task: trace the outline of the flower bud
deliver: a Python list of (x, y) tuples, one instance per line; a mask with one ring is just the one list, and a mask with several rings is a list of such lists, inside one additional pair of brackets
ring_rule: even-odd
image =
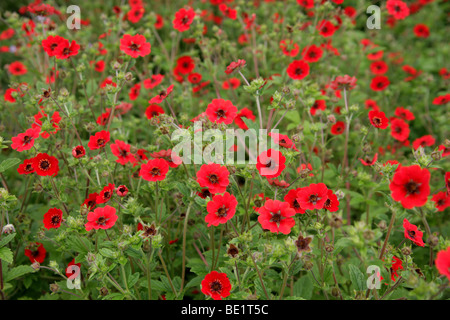
[(15, 225), (9, 224), (8, 224), (4, 226), (2, 230), (2, 233), (7, 234), (15, 233), (16, 232), (14, 226)]

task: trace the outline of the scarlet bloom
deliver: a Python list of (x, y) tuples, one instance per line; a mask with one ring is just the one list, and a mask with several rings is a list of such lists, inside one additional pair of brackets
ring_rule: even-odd
[(233, 105), (231, 101), (222, 99), (213, 99), (207, 107), (206, 112), (208, 119), (212, 122), (228, 124), (231, 124), (235, 118), (237, 114), (237, 108)]
[(56, 48), (55, 57), (58, 59), (67, 59), (78, 54), (80, 47), (76, 42), (74, 39), (70, 44), (69, 40), (65, 39), (61, 42), (61, 44)]
[(322, 20), (317, 26), (317, 30), (319, 30), (319, 34), (323, 36), (324, 37), (329, 37), (333, 35), (336, 30), (336, 28), (330, 21), (326, 20)]
[(406, 121), (410, 121), (415, 119), (415, 117), (413, 113), (409, 110), (402, 107), (397, 107), (395, 111), (395, 115), (402, 119)]
[(303, 214), (307, 211), (302, 208), (301, 207), (297, 200), (297, 194), (301, 189), (302, 188), (299, 188), (295, 189), (291, 189), (284, 197), (284, 201), (288, 203), (289, 203), (290, 207), (295, 210), (295, 213), (298, 213)]
[(402, 68), (404, 72), (405, 72), (410, 75), (403, 80), (407, 82), (415, 79), (420, 75), (422, 74), (422, 71), (419, 71), (415, 69), (415, 68), (409, 65), (404, 65)]
[(446, 95), (441, 95), (433, 99), (432, 103), (435, 105), (444, 105), (450, 102), (450, 94), (444, 94)]
[(381, 91), (385, 89), (389, 86), (390, 82), (388, 78), (385, 76), (377, 76), (373, 78), (370, 85), (371, 89), (375, 91)]
[(366, 166), (370, 166), (374, 165), (378, 158), (378, 154), (377, 152), (371, 160), (367, 155), (365, 158), (366, 159), (359, 158), (361, 159), (359, 159), (362, 164)]
[(297, 200), (302, 208), (306, 210), (322, 209), (325, 203), (328, 198), (328, 190), (327, 186), (323, 183), (316, 184), (311, 184), (307, 187), (301, 189), (297, 194)]
[(322, 111), (326, 109), (326, 104), (325, 100), (315, 100), (315, 101), (312, 107), (311, 105), (310, 111), (311, 115), (315, 115), (317, 111), (318, 110), (322, 110)]
[(196, 173), (197, 181), (202, 188), (208, 188), (211, 193), (215, 194), (220, 193), (224, 193), (226, 190), (226, 188), (229, 184), (229, 173), (226, 167), (219, 164), (212, 163), (206, 164), (201, 166), (200, 170)]
[(159, 104), (167, 98), (173, 90), (174, 85), (170, 85), (166, 90), (161, 90), (159, 94), (151, 99), (148, 103), (152, 104), (154, 103)]
[(159, 74), (155, 75), (153, 75), (149, 78), (144, 80), (143, 83), (145, 89), (152, 89), (161, 83), (164, 78), (164, 76)]
[(99, 195), (96, 198), (96, 204), (99, 204), (108, 202), (112, 197), (115, 186), (113, 183), (111, 183), (109, 184), (103, 188)]
[(287, 73), (290, 78), (296, 80), (300, 80), (304, 78), (309, 74), (310, 68), (309, 64), (302, 60), (293, 60), (295, 61), (291, 62), (287, 69)]
[(165, 113), (163, 109), (157, 104), (152, 104), (148, 106), (145, 112), (146, 117), (150, 120), (151, 119), (160, 115)]
[(85, 148), (81, 145), (77, 146), (72, 149), (72, 154), (74, 158), (80, 158), (86, 155), (86, 153)]
[(343, 133), (344, 133), (345, 129), (345, 123), (342, 121), (337, 121), (331, 128), (331, 133), (334, 135), (339, 135)]
[(28, 245), (27, 246), (24, 253), (29, 259), (31, 263), (37, 262), (41, 264), (44, 262), (46, 255), (46, 251), (42, 243), (36, 242)]
[(263, 151), (257, 158), (257, 162), (256, 167), (259, 172), (261, 176), (268, 178), (273, 178), (278, 177), (285, 168), (285, 163), (286, 159), (281, 152), (273, 149), (268, 149), (267, 151)]
[(93, 136), (91, 136), (89, 141), (88, 146), (91, 150), (95, 150), (100, 149), (105, 147), (106, 145), (110, 140), (110, 134), (107, 130), (103, 130), (99, 132), (98, 132)]
[(394, 119), (391, 119), (391, 134), (393, 138), (397, 140), (402, 142), (409, 138), (410, 131), (409, 126), (406, 122), (401, 119), (396, 118), (392, 118)]
[(323, 209), (325, 209), (331, 212), (334, 212), (338, 211), (339, 207), (339, 201), (337, 197), (330, 188), (327, 193), (327, 199), (324, 204)]
[(238, 88), (241, 82), (240, 81), (238, 78), (230, 78), (230, 79), (223, 82), (222, 87), (222, 88), (226, 90), (233, 89), (233, 90)]
[(356, 85), (356, 81), (357, 81), (356, 77), (350, 77), (349, 75), (345, 75), (343, 76), (337, 76), (334, 81), (333, 80), (330, 84), (330, 88), (334, 90), (341, 90), (345, 89), (349, 91), (354, 89)]
[(173, 21), (173, 27), (180, 32), (183, 32), (189, 30), (190, 26), (193, 21), (195, 16), (195, 11), (191, 8), (186, 9), (182, 8), (175, 13), (175, 17)]
[(56, 132), (60, 130), (59, 123), (61, 120), (61, 118), (58, 111), (54, 112), (50, 119), (50, 122), (55, 130), (53, 131), (43, 131), (41, 129), (42, 125), (42, 118), (47, 119), (48, 117), (46, 113), (42, 110), (35, 115), (34, 116), (34, 123), (32, 124), (32, 128), (37, 128), (41, 131), (40, 134), (42, 138), (46, 139), (50, 137), (50, 134), (56, 134)]
[(240, 128), (244, 130), (248, 130), (248, 127), (242, 119), (242, 118), (246, 118), (254, 122), (256, 118), (256, 117), (251, 110), (245, 107), (243, 108), (242, 108), (236, 116), (234, 120), (235, 124)]
[(44, 222), (44, 227), (48, 230), (52, 228), (56, 229), (60, 227), (62, 220), (63, 211), (57, 208), (50, 208), (44, 215), (43, 224)]
[(189, 56), (183, 56), (177, 59), (177, 71), (182, 74), (188, 74), (192, 72), (194, 70), (195, 66), (194, 60)]
[(372, 73), (377, 75), (381, 75), (385, 74), (388, 70), (388, 65), (383, 61), (376, 61), (372, 63), (371, 62), (370, 69)]
[(410, 11), (406, 3), (402, 1), (398, 0), (388, 0), (386, 4), (386, 8), (387, 8), (389, 14), (393, 16), (396, 19), (400, 20), (405, 18), (410, 15)]
[(166, 160), (162, 159), (152, 159), (154, 160), (150, 160), (146, 163), (141, 165), (141, 168), (139, 174), (144, 180), (149, 181), (161, 181), (165, 179), (167, 174), (169, 170), (169, 166)]
[(389, 121), (384, 112), (376, 110), (370, 110), (368, 116), (369, 114), (369, 119), (372, 125), (377, 128), (381, 129), (385, 129), (388, 127), (389, 123)]
[(96, 208), (93, 212), (89, 212), (87, 216), (88, 221), (85, 225), (86, 231), (89, 231), (93, 229), (97, 230), (100, 229), (105, 229), (103, 230), (109, 229), (113, 227), (118, 218), (116, 214), (116, 209), (108, 205), (100, 208)]
[(40, 176), (56, 176), (59, 170), (59, 163), (57, 158), (49, 155), (45, 153), (39, 153), (33, 158), (32, 159), (32, 165), (36, 173)]
[(299, 53), (299, 48), (298, 44), (294, 43), (292, 39), (288, 40), (281, 40), (279, 46), (282, 50), (283, 54), (287, 56), (294, 57)]
[(131, 162), (132, 163), (136, 161), (134, 156), (130, 151), (130, 145), (125, 143), (125, 142), (119, 140), (115, 140), (115, 143), (110, 145), (111, 150), (114, 155), (119, 158), (115, 161), (118, 163), (124, 165), (129, 162)]
[(404, 234), (405, 238), (411, 240), (416, 245), (424, 247), (424, 243), (422, 238), (423, 236), (423, 232), (419, 231), (417, 226), (412, 224), (405, 218), (403, 221)]
[(302, 56), (305, 62), (312, 63), (319, 61), (323, 54), (323, 50), (319, 47), (313, 44), (304, 48), (302, 52)]
[(402, 166), (395, 173), (389, 187), (391, 191), (391, 195), (394, 200), (401, 202), (402, 206), (407, 209), (423, 206), (427, 202), (427, 198), (430, 193), (430, 188), (429, 184), (430, 176), (430, 172), (425, 168), (421, 169), (419, 165), (413, 165), (411, 166)]
[(136, 58), (140, 56), (143, 57), (151, 53), (151, 44), (148, 42), (146, 42), (146, 38), (143, 35), (137, 34), (133, 36), (126, 34), (120, 39), (120, 50), (133, 58)]
[(210, 296), (215, 300), (222, 300), (222, 298), (226, 298), (230, 295), (231, 285), (226, 273), (219, 273), (216, 271), (212, 271), (211, 273), (207, 274), (201, 283), (201, 290), (205, 295)]
[(25, 159), (22, 164), (20, 164), (17, 170), (18, 173), (22, 175), (25, 175), (30, 174), (35, 172), (35, 171), (32, 164), (33, 163), (32, 159)]
[(413, 29), (414, 32), (417, 37), (428, 38), (430, 34), (428, 26), (424, 24), (417, 24)]
[(86, 206), (89, 210), (93, 210), (96, 206), (97, 202), (98, 193), (91, 193), (90, 195), (89, 193), (87, 200), (86, 198), (82, 205), (82, 206)]
[(390, 270), (391, 275), (391, 279), (392, 281), (396, 281), (396, 277), (398, 277), (397, 271), (399, 270), (403, 270), (402, 261), (403, 260), (401, 260), (395, 256), (393, 256), (392, 264)]
[(281, 134), (272, 132), (271, 131), (268, 135), (272, 138), (273, 142), (285, 148), (289, 149), (293, 149), (297, 151), (299, 151), (298, 150), (292, 140), (286, 135)]
[(200, 82), (202, 78), (202, 75), (199, 73), (190, 73), (188, 77), (188, 81), (193, 84), (196, 84)]
[(414, 150), (417, 150), (420, 146), (424, 147), (429, 146), (431, 146), (435, 144), (435, 139), (433, 136), (429, 135), (425, 135), (413, 141), (413, 146)]
[(11, 74), (14, 75), (23, 75), (27, 73), (27, 69), (25, 66), (25, 65), (18, 61), (15, 61), (10, 64), (8, 69)]
[(59, 47), (63, 43), (65, 39), (64, 38), (57, 35), (55, 36), (51, 36), (51, 35), (46, 38), (47, 39), (42, 40), (42, 44), (44, 51), (48, 54), (49, 58), (54, 56), (58, 53)]
[(436, 257), (435, 264), (440, 274), (447, 276), (450, 282), (450, 248), (449, 246), (446, 250), (442, 250), (438, 252)]
[(443, 211), (448, 207), (450, 207), (450, 195), (447, 194), (447, 192), (441, 191), (434, 195), (433, 196), (431, 200), (434, 202), (435, 202), (435, 207), (436, 207), (438, 211)]
[(129, 190), (125, 185), (120, 185), (116, 190), (116, 194), (120, 197), (124, 197), (128, 194)]
[(258, 220), (262, 228), (274, 233), (280, 232), (286, 235), (291, 232), (291, 228), (295, 225), (295, 220), (291, 217), (296, 214), (295, 210), (291, 208), (289, 203), (276, 200), (268, 199), (264, 204), (258, 211), (259, 215)]
[(35, 139), (39, 137), (40, 128), (31, 128), (31, 129), (27, 129), (25, 133), (21, 133), (16, 136), (11, 138), (12, 144), (11, 143), (11, 148), (19, 152), (20, 152), (31, 149), (34, 145), (34, 143)]
[(236, 70), (237, 69), (239, 69), (245, 66), (247, 61), (240, 59), (239, 60), (235, 62), (231, 62), (227, 67), (225, 71), (226, 74), (230, 74)]
[(172, 168), (176, 168), (182, 163), (182, 159), (175, 153), (173, 153), (171, 149), (167, 149), (169, 150), (161, 150), (161, 151), (150, 154), (150, 157), (157, 159), (163, 159), (167, 161), (168, 165)]
[(81, 268), (81, 263), (75, 263), (75, 258), (73, 258), (71, 262), (68, 265), (66, 269), (66, 277), (69, 278), (74, 274), (77, 272), (71, 268), (69, 267), (74, 266), (78, 266), (78, 268)]
[(211, 225), (216, 226), (220, 224), (224, 224), (234, 216), (236, 211), (236, 207), (238, 203), (234, 195), (230, 195), (227, 191), (222, 195), (215, 195), (212, 200), (207, 203), (207, 209), (208, 215), (205, 216), (205, 221), (209, 224), (206, 226), (210, 227)]
[(95, 71), (99, 72), (103, 72), (105, 67), (105, 62), (104, 60), (100, 60), (96, 62), (95, 61), (94, 67)]

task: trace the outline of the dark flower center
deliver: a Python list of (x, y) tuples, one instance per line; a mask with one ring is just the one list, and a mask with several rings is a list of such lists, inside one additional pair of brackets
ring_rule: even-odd
[(100, 146), (104, 146), (106, 142), (105, 139), (98, 139), (97, 141), (97, 145)]
[(214, 184), (219, 182), (217, 181), (219, 180), (217, 176), (218, 175), (213, 174), (209, 176), (209, 181)]
[(408, 234), (411, 238), (415, 238), (415, 231), (412, 230), (408, 230), (407, 232)]
[(222, 290), (222, 285), (220, 281), (218, 280), (214, 280), (216, 281), (211, 282), (210, 287), (211, 292), (220, 294)]
[(137, 51), (139, 50), (139, 46), (136, 44), (134, 43), (130, 45), (129, 48), (129, 49), (133, 51)]
[(405, 187), (407, 191), (408, 194), (419, 194), (420, 192), (420, 184), (416, 183), (416, 182), (411, 180), (411, 181), (406, 184)]
[(105, 225), (106, 223), (109, 219), (103, 216), (99, 217), (97, 220), (97, 224), (101, 225)]
[(218, 118), (226, 118), (226, 112), (223, 110), (221, 109), (217, 111), (216, 114)]
[(272, 219), (271, 217), (270, 222), (274, 222), (277, 223), (281, 222), (281, 213), (279, 212), (272, 214)]
[(152, 169), (151, 172), (152, 176), (158, 176), (160, 175), (160, 171), (159, 168), (156, 167)]
[(376, 117), (374, 118), (373, 119), (374, 124), (378, 126), (381, 125), (382, 122), (380, 118)]
[(49, 161), (47, 160), (41, 160), (39, 163), (39, 168), (44, 171), (48, 171), (50, 169), (51, 165)]
[(309, 201), (310, 202), (315, 205), (321, 198), (316, 195), (317, 194), (312, 194), (311, 196), (310, 194)]
[(300, 206), (297, 200), (295, 199), (293, 203), (294, 208), (296, 208), (296, 209), (300, 208)]
[(57, 225), (59, 224), (61, 220), (59, 216), (56, 215), (51, 218), (51, 222), (53, 225)]
[(227, 215), (228, 208), (227, 208), (224, 206), (222, 206), (222, 207), (218, 209), (217, 214), (220, 217), (226, 217)]

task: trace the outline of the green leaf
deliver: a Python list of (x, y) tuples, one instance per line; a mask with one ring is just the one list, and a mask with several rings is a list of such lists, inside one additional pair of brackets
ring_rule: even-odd
[(15, 237), (16, 233), (11, 233), (13, 234), (10, 234), (0, 240), (0, 248), (6, 245), (7, 244)]
[(21, 265), (9, 270), (4, 279), (5, 282), (8, 282), (14, 279), (22, 276), (28, 273), (34, 272), (34, 270), (31, 266), (27, 265)]
[(364, 274), (355, 266), (351, 264), (349, 266), (349, 273), (350, 279), (352, 283), (356, 290), (360, 291), (364, 291), (366, 288), (366, 283)]
[(9, 158), (5, 160), (0, 164), (0, 173), (2, 173), (6, 171), (8, 169), (16, 165), (21, 162), (21, 160), (17, 158)]
[(303, 298), (307, 300), (311, 298), (313, 291), (314, 287), (312, 282), (309, 277), (305, 276), (302, 276), (294, 285), (293, 292), (294, 296)]
[(115, 254), (112, 250), (106, 248), (103, 248), (98, 251), (104, 256), (104, 257), (113, 259), (117, 256)]
[(8, 263), (12, 263), (13, 261), (13, 255), (12, 251), (8, 248), (7, 247), (3, 247), (1, 248), (0, 249), (0, 259), (6, 261)]

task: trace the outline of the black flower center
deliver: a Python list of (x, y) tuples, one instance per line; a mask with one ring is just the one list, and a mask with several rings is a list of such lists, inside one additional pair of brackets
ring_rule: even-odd
[(211, 282), (210, 287), (211, 292), (220, 294), (220, 293), (222, 290), (222, 285), (220, 281), (218, 280), (214, 280), (216, 281)]

